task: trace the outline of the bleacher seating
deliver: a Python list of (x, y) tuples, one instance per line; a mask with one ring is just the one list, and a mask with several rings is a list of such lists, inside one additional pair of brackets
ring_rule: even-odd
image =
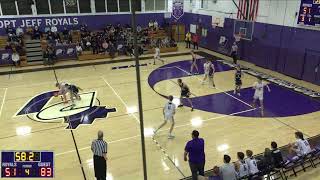
[(0, 49), (4, 49), (7, 43), (7, 36), (0, 36)]

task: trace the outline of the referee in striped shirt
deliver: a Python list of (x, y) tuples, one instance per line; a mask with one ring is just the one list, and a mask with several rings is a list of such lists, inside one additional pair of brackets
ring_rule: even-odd
[(102, 131), (98, 131), (98, 139), (92, 141), (91, 149), (94, 155), (93, 157), (94, 167), (95, 176), (97, 179), (98, 180), (106, 180), (107, 165), (106, 160), (107, 162), (107, 142), (103, 140), (103, 133)]

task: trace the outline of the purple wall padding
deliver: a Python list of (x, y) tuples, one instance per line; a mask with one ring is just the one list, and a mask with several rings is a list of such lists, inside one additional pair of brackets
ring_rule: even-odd
[[(314, 51), (320, 51), (320, 38), (319, 31), (314, 31), (305, 29), (290, 27), (261, 23), (256, 22), (254, 26), (254, 32), (252, 41), (241, 40), (239, 48), (239, 54), (240, 58), (259, 66), (279, 72), (293, 77), (298, 79), (302, 79), (314, 83), (319, 84), (320, 78), (320, 72), (316, 73), (315, 70), (316, 56), (306, 56), (306, 49)], [(137, 25), (146, 26), (150, 20), (157, 20), (160, 25), (163, 25), (165, 22), (173, 24), (185, 24), (187, 32), (191, 24), (196, 24), (209, 30), (206, 37), (200, 37), (200, 46), (223, 54), (229, 55), (231, 46), (234, 40), (233, 34), (234, 24), (234, 19), (225, 18), (224, 28), (212, 28), (211, 24), (213, 20), (211, 16), (190, 13), (186, 13), (178, 20), (172, 19), (165, 19), (163, 13), (148, 13), (137, 15)], [(12, 18), (0, 18), (0, 21), (15, 21), (15, 25), (18, 26), (28, 21), (29, 23), (41, 21), (40, 28), (43, 29), (46, 25), (46, 21), (56, 22), (60, 19), (60, 24), (56, 26), (61, 30), (65, 26), (69, 28), (83, 24), (87, 24), (90, 30), (100, 30), (108, 24), (131, 24), (131, 14), (122, 14), (120, 15), (94, 15), (84, 16), (34, 17)], [(219, 44), (219, 40), (221, 36), (225, 36), (228, 40), (226, 45), (222, 48)], [(0, 36), (5, 34), (5, 29), (0, 27)], [(74, 22), (76, 17), (77, 23)]]
[(318, 67), (318, 72), (316, 72), (316, 68), (315, 67), (319, 66), (320, 62), (320, 51), (316, 51), (306, 50), (305, 60), (304, 69), (302, 77), (305, 80), (319, 85), (320, 83), (319, 75), (320, 67)]
[[(319, 31), (316, 31), (299, 28), (260, 23), (256, 22), (254, 28), (254, 32), (252, 41), (241, 40), (239, 48), (239, 54), (240, 58), (259, 66), (279, 72), (298, 79), (302, 79), (319, 85), (320, 77), (320, 72), (316, 73), (314, 70), (316, 61), (314, 56), (306, 58), (306, 48), (315, 51), (320, 51), (320, 44), (319, 46), (320, 38)], [(189, 24), (199, 24), (207, 28), (208, 28), (208, 34), (206, 38), (202, 37), (201, 39), (200, 46), (223, 54), (227, 54), (230, 52), (230, 48), (234, 40), (233, 35), (234, 20), (226, 18), (225, 23), (223, 28), (211, 28), (211, 16), (202, 15), (196, 14), (186, 13), (184, 21), (188, 29)], [(229, 49), (226, 51), (219, 48), (219, 42), (220, 36), (224, 36), (229, 40), (226, 46)]]

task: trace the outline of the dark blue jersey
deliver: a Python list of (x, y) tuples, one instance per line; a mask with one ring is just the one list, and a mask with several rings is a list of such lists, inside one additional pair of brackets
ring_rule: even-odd
[(242, 76), (242, 74), (241, 70), (237, 70), (235, 74), (235, 81), (240, 81)]

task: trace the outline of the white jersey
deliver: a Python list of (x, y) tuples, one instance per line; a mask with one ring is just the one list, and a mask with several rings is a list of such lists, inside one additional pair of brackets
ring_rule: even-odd
[(247, 165), (249, 172), (250, 176), (251, 175), (255, 174), (259, 172), (257, 165), (257, 163), (256, 159), (252, 158), (247, 158), (245, 161)]
[(69, 90), (66, 85), (68, 83), (62, 82), (60, 83), (59, 84), (59, 94), (66, 94)]
[(237, 52), (238, 50), (238, 46), (237, 45), (233, 45), (232, 48), (232, 52)]
[(171, 102), (167, 102), (164, 107), (164, 114), (165, 120), (172, 120), (175, 113), (176, 106), (175, 104)]
[(254, 83), (253, 87), (255, 90), (254, 96), (256, 100), (258, 97), (260, 100), (263, 99), (264, 90), (264, 86), (266, 86), (266, 84), (262, 82), (263, 83), (259, 83), (258, 82)]
[(297, 146), (298, 150), (297, 154), (301, 156), (301, 155), (305, 155), (311, 152), (312, 151), (309, 143), (307, 140), (298, 139), (295, 144)]
[(155, 48), (155, 52), (154, 57), (160, 57), (160, 48), (156, 47), (158, 48)]
[(240, 164), (239, 169), (238, 176), (241, 178), (245, 176), (248, 176), (249, 174), (249, 170), (248, 166), (245, 161), (239, 161), (239, 166)]
[(204, 66), (204, 71), (205, 75), (213, 74), (215, 70), (214, 69), (214, 65), (211, 63), (205, 63)]

